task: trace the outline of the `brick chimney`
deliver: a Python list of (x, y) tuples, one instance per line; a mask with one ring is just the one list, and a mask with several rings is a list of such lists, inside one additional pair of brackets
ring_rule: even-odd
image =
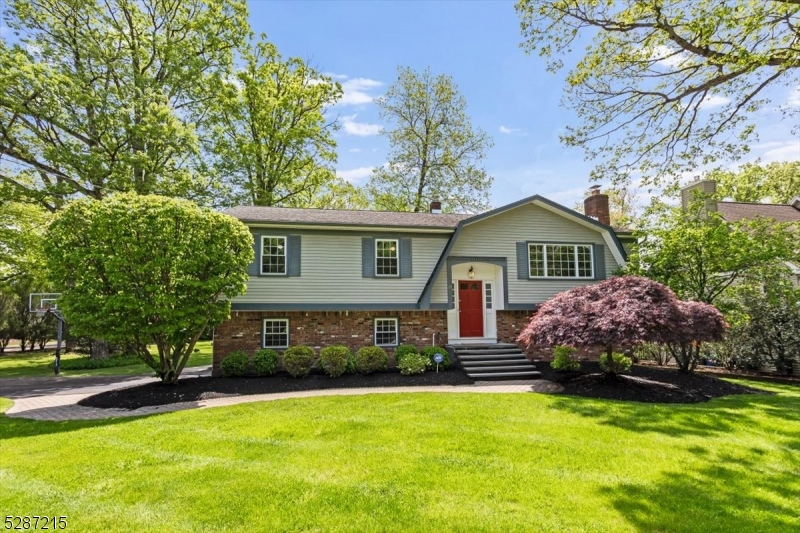
[(442, 212), (442, 207), (441, 202), (437, 200), (433, 200), (430, 204), (430, 213), (435, 214), (441, 214)]
[(596, 185), (590, 188), (591, 193), (584, 201), (584, 213), (585, 215), (596, 219), (603, 224), (610, 225), (609, 198), (607, 194), (602, 194), (600, 191), (600, 186)]

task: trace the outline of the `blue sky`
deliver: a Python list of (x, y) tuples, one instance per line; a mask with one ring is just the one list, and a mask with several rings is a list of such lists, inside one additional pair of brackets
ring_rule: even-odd
[[(324, 72), (336, 75), (346, 91), (343, 101), (335, 108), (343, 128), (337, 133), (339, 174), (357, 185), (365, 182), (371, 168), (382, 165), (386, 159), (389, 144), (377, 134), (381, 124), (372, 99), (380, 95), (395, 78), (398, 65), (451, 75), (469, 104), (467, 111), (474, 124), (488, 132), (496, 142), (485, 163), (488, 172), (495, 177), (490, 199), (495, 207), (537, 193), (569, 206), (582, 199), (592, 164), (583, 160), (583, 152), (562, 146), (557, 138), (567, 124), (575, 124), (573, 112), (559, 106), (564, 76), (546, 73), (543, 61), (522, 51), (518, 20), (512, 1), (410, 1), (406, 2), (326, 1), (249, 2), (253, 31), (266, 33), (284, 56), (300, 56)], [(800, 140), (790, 134), (791, 125), (779, 121), (774, 111), (758, 120), (768, 125), (749, 159), (761, 156), (764, 161), (800, 159)], [(776, 89), (776, 100), (791, 98), (789, 88)]]

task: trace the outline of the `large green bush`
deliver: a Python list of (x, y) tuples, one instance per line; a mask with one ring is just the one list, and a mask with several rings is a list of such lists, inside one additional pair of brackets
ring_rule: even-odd
[(410, 353), (403, 356), (398, 365), (401, 374), (406, 375), (420, 374), (424, 373), (428, 365), (429, 361), (428, 357), (417, 353)]
[(394, 352), (395, 362), (396, 366), (400, 366), (402, 358), (406, 355), (413, 354), (418, 354), (419, 352), (416, 346), (408, 344), (404, 344), (397, 347)]
[(580, 363), (573, 358), (576, 351), (575, 348), (568, 346), (557, 346), (553, 348), (553, 360), (550, 365), (554, 370), (563, 372), (576, 371), (580, 370)]
[(285, 350), (283, 356), (283, 366), (290, 375), (294, 377), (306, 377), (309, 373), (314, 363), (315, 355), (314, 350), (308, 346), (301, 345), (291, 347)]
[(612, 361), (609, 365), (608, 359), (608, 355), (605, 353), (602, 354), (599, 361), (601, 369), (605, 372), (610, 373), (622, 373), (630, 371), (632, 364), (632, 360), (623, 354), (615, 352), (612, 356)]
[(351, 351), (347, 346), (341, 345), (334, 345), (323, 348), (320, 353), (319, 364), (323, 371), (331, 377), (338, 377), (346, 372), (348, 361), (351, 356)]
[(449, 354), (445, 348), (438, 346), (425, 347), (420, 353), (428, 359), (428, 368), (435, 368), (436, 364), (433, 358), (437, 353), (443, 355), (443, 361), (439, 365), (439, 369), (445, 369), (450, 367), (451, 363)]
[(355, 357), (357, 371), (362, 374), (370, 374), (387, 368), (388, 361), (388, 357), (385, 351), (381, 348), (377, 346), (367, 346), (358, 350)]
[(355, 354), (351, 351), (348, 357), (344, 374), (354, 374), (358, 373), (356, 362)]
[(221, 362), (221, 368), (223, 376), (228, 377), (239, 377), (244, 376), (248, 373), (249, 358), (243, 351), (237, 350), (229, 353)]
[(280, 356), (279, 356), (278, 352), (272, 349), (261, 349), (256, 352), (253, 357), (252, 362), (256, 374), (260, 376), (274, 375), (278, 368)]

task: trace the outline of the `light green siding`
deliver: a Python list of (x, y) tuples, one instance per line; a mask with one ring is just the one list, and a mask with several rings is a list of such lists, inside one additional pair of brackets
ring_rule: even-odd
[[(305, 234), (301, 231), (289, 231), (301, 235), (301, 273), (300, 277), (268, 276), (259, 277), (251, 276), (246, 294), (231, 301), (236, 303), (273, 304), (340, 304), (344, 303), (365, 304), (416, 304), (419, 297), (437, 262), (448, 240), (449, 235), (412, 236), (412, 278), (384, 278), (378, 279), (362, 277), (362, 238), (372, 236), (367, 232), (354, 232), (350, 234), (314, 232)], [(258, 229), (263, 233), (271, 230)]]
[[(524, 304), (541, 303), (556, 294), (576, 286), (589, 284), (595, 281), (571, 280), (522, 280), (517, 278), (516, 242), (525, 241), (574, 242), (598, 244), (604, 246), (606, 272), (609, 276), (619, 268), (600, 231), (588, 227), (534, 204), (528, 204), (476, 222), (462, 228), (450, 253), (451, 256), (472, 256), (503, 257), (507, 258), (508, 286), (508, 299), (510, 304)], [(447, 303), (447, 275), (446, 267), (441, 270), (434, 283), (430, 303)]]

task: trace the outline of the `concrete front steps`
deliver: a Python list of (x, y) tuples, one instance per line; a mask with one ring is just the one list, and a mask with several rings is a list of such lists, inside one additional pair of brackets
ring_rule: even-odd
[(460, 365), (470, 378), (476, 381), (503, 380), (517, 380), (536, 379), (542, 376), (516, 344), (497, 343), (498, 344), (490, 344), (449, 345), (448, 348), (453, 351)]

